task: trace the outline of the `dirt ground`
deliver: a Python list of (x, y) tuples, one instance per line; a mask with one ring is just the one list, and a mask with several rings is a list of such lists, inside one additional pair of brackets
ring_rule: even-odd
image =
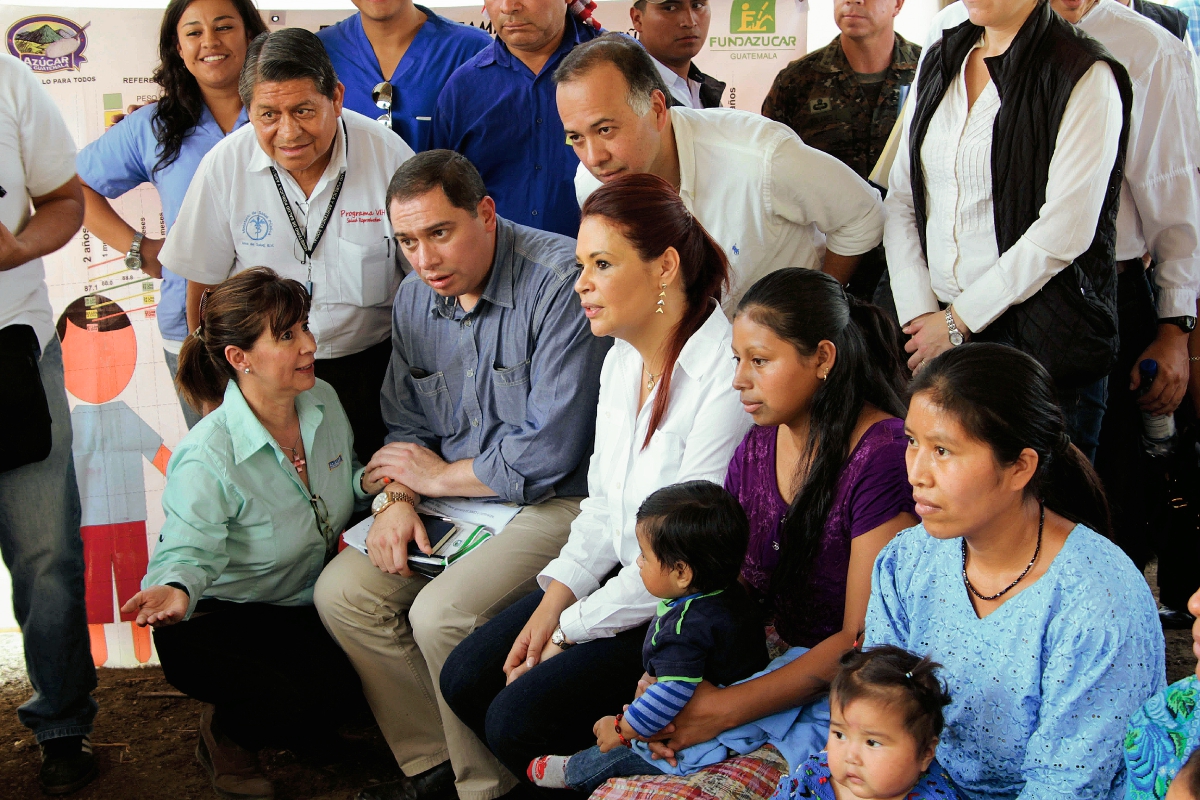
[[(96, 698), (100, 705), (93, 739), (101, 774), (88, 788), (70, 797), (80, 800), (208, 800), (216, 797), (194, 755), (201, 704), (177, 694), (164, 680), (160, 668), (100, 669)], [(326, 765), (301, 762), (289, 751), (264, 751), (263, 758), (267, 774), (275, 783), (279, 800), (348, 800), (361, 788), (377, 780), (391, 780), (400, 775), (377, 729), (361, 731), (364, 740), (354, 760)], [(29, 686), (20, 680), (0, 684), (0, 797), (11, 800), (42, 797), (36, 779), (40, 756), (32, 735), (17, 721), (16, 708), (28, 698)], [(1168, 681), (1173, 682), (1192, 672), (1197, 664), (1191, 649), (1191, 631), (1166, 631)], [(1156, 581), (1153, 564), (1146, 573), (1152, 587)]]

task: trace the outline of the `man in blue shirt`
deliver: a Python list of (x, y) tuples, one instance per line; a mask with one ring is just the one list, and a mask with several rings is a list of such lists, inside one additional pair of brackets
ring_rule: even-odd
[(373, 119), (390, 117), (391, 127), (417, 152), (428, 149), (433, 115), (438, 96), (450, 75), (460, 66), (491, 43), (491, 37), (480, 29), (449, 20), (409, 0), (352, 0), (360, 12), (317, 32), (345, 89), (344, 106)]
[(433, 147), (457, 150), (478, 168), (501, 217), (523, 225), (575, 237), (580, 217), (572, 183), (578, 161), (565, 143), (565, 132), (557, 110), (552, 73), (573, 47), (598, 35), (597, 28), (568, 11), (561, 0), (528, 0), (514, 9), (503, 0), (485, 0), (485, 6), (499, 38), (454, 73), (441, 93), (434, 116)]
[[(574, 241), (499, 218), (477, 170), (460, 153), (438, 149), (419, 154), (398, 170), (388, 189), (386, 205), (399, 245), (413, 268), (393, 302), (391, 361), (380, 398), (388, 441), (367, 463), (367, 481), (389, 480), (366, 539), (367, 556), (349, 547), (327, 566), (315, 589), (315, 602), (325, 624), (357, 669), (374, 715), (406, 778), (362, 791), (359, 800), (493, 800), (516, 785), (516, 780), (445, 704), (439, 689), (441, 667), (455, 646), (478, 627), (536, 587), (536, 577), (564, 545), (586, 489), (602, 363), (611, 340), (594, 337), (573, 290), (578, 271)], [(414, 508), (421, 497), (496, 497), (522, 506), (502, 532), (431, 581), (409, 570), (409, 543), (429, 552), (428, 536)]]

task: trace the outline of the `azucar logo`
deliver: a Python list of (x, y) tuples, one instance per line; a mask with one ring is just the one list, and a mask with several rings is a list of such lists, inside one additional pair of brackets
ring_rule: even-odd
[(87, 46), (86, 29), (90, 23), (81, 26), (65, 17), (45, 15), (21, 19), (9, 27), (6, 36), (8, 51), (26, 64), (35, 72), (44, 74), (62, 71), (78, 71), (87, 60), (83, 55)]
[(730, 33), (774, 33), (776, 29), (776, 5), (775, 0), (734, 0), (731, 8)]
[(248, 215), (243, 225), (243, 233), (255, 242), (261, 241), (267, 237), (272, 232), (272, 224), (269, 218), (262, 212), (255, 211)]

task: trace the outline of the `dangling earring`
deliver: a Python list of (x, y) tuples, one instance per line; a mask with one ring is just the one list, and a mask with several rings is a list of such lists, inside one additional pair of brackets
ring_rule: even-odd
[(666, 284), (664, 283), (660, 285), (662, 290), (658, 296), (657, 306), (655, 314), (664, 314), (666, 291)]

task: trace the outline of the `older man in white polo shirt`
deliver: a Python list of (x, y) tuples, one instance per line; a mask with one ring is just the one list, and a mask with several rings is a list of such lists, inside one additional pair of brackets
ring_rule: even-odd
[(805, 145), (790, 128), (755, 114), (729, 109), (668, 108), (667, 91), (650, 56), (635, 40), (620, 34), (607, 34), (577, 47), (556, 70), (557, 101), (568, 139), (581, 161), (575, 185), (580, 205), (598, 185), (624, 173), (652, 172), (676, 186), (684, 203), (725, 251), (731, 266), (731, 291), (724, 304), (728, 312), (757, 279), (784, 266), (823, 269), (845, 285), (862, 255), (878, 245), (883, 236), (883, 212), (879, 194), (840, 160)]
[(341, 107), (344, 90), (318, 37), (306, 30), (294, 28), (262, 34), (249, 47), (239, 89), (251, 123), (218, 143), (202, 161), (159, 258), (188, 280), (188, 325), (195, 331), (204, 290), (249, 267), (267, 266), (306, 285), (313, 299), (310, 323), (317, 337), (317, 375), (334, 386), (352, 424), (357, 455), (364, 464), (381, 445), (386, 431), (380, 415), (379, 393), (390, 357), (390, 307), (407, 267), (395, 244), (384, 204), (389, 177), (414, 153), (404, 141), (373, 120)]

